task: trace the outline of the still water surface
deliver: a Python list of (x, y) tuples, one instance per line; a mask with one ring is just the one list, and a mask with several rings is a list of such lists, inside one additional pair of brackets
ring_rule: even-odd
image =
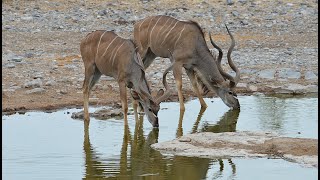
[[(2, 116), (3, 141), (2, 146), (2, 178), (7, 179), (89, 179), (99, 178), (120, 179), (181, 179), (186, 180), (209, 179), (317, 179), (318, 172), (317, 168), (308, 168), (280, 159), (268, 159), (264, 158), (248, 159), (241, 158), (219, 159), (212, 159), (163, 155), (157, 151), (150, 148), (150, 144), (173, 139), (187, 133), (204, 132), (224, 132), (248, 130), (253, 131), (264, 131), (275, 132), (285, 136), (296, 137), (318, 138), (318, 97), (288, 98), (282, 98), (262, 96), (243, 96), (238, 98), (242, 106), (240, 111), (231, 111), (219, 98), (205, 99), (209, 107), (205, 111), (201, 110), (198, 100), (193, 100), (186, 103), (186, 112), (180, 116), (178, 103), (162, 103), (159, 113), (159, 130), (152, 128), (149, 122), (141, 116), (137, 124), (133, 115), (128, 115), (129, 128), (125, 129), (123, 125), (123, 120), (112, 119), (102, 120), (91, 118), (90, 127), (84, 125), (83, 121), (71, 119), (71, 113), (80, 111), (82, 109), (73, 109), (61, 110), (53, 113), (31, 112), (21, 115)], [(97, 108), (90, 108), (91, 113)]]

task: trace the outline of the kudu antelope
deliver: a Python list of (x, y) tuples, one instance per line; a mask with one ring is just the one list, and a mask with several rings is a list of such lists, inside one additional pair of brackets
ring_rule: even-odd
[(88, 108), (90, 91), (97, 81), (98, 81), (102, 74), (115, 78), (119, 85), (121, 102), (124, 115), (125, 125), (127, 125), (127, 111), (128, 113), (127, 94), (126, 87), (130, 88), (133, 99), (139, 102), (142, 106), (149, 121), (154, 127), (158, 127), (158, 119), (157, 114), (160, 108), (159, 104), (163, 98), (164, 92), (161, 88), (156, 98), (152, 98), (149, 86), (145, 78), (145, 73), (143, 64), (140, 55), (136, 52), (136, 48), (133, 41), (121, 38), (113, 32), (98, 30), (88, 34), (81, 42), (80, 49), (85, 68), (85, 77), (83, 85), (84, 103), (84, 117), (85, 121), (89, 121), (89, 115)]
[[(207, 107), (207, 106), (197, 86), (197, 79), (199, 79), (201, 84), (208, 89), (216, 92), (226, 105), (233, 108), (241, 108), (236, 94), (232, 90), (240, 80), (240, 73), (236, 66), (233, 63), (230, 56), (235, 44), (234, 39), (229, 30), (227, 30), (232, 40), (232, 42), (227, 55), (229, 64), (236, 73), (235, 78), (223, 71), (221, 66), (222, 50), (210, 39), (213, 46), (219, 49), (219, 55), (218, 59), (210, 52), (207, 46), (202, 28), (196, 22), (190, 21), (181, 21), (171, 17), (162, 15), (158, 15), (145, 18), (137, 22), (134, 26), (134, 40), (138, 48), (138, 52), (141, 56), (146, 69), (151, 64), (156, 57), (161, 57), (166, 58), (170, 56), (169, 51), (173, 53), (173, 58), (171, 59), (173, 72), (176, 83), (180, 105), (180, 110), (184, 111), (185, 109), (183, 101), (182, 88), (182, 67), (184, 67), (202, 107)], [(172, 61), (174, 57), (174, 63)], [(230, 82), (228, 83), (227, 78)]]

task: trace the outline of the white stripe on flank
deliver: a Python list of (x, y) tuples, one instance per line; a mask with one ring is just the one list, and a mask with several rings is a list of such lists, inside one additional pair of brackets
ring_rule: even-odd
[(142, 45), (140, 37), (141, 33), (140, 35), (141, 31), (140, 29), (142, 25), (148, 18), (149, 20), (149, 17), (146, 18), (140, 23), (139, 28), (138, 34), (139, 36), (137, 42), (138, 44), (139, 42), (142, 47)]
[(101, 42), (101, 40), (103, 36), (107, 31), (105, 31), (100, 37), (97, 48), (97, 49), (95, 58), (95, 60), (98, 54), (99, 47)]
[(105, 51), (101, 57), (103, 57), (107, 51), (110, 46), (115, 40), (116, 39), (119, 37), (117, 35), (109, 44)]
[(139, 33), (140, 31), (141, 25), (148, 19), (150, 18), (145, 18), (141, 23), (139, 26)]
[(162, 24), (162, 26), (158, 32), (156, 37), (158, 37), (159, 34), (163, 28), (164, 26), (165, 28), (165, 26), (170, 19), (171, 18), (167, 18), (167, 20), (163, 26)]
[(169, 25), (165, 28), (166, 29), (162, 31), (164, 32), (160, 32), (162, 33), (158, 36), (162, 37), (165, 33), (171, 26), (172, 23), (174, 23), (174, 19), (173, 21), (171, 21)]
[(182, 33), (183, 32), (185, 28), (185, 23), (182, 30), (180, 33), (178, 38), (175, 43), (174, 47), (175, 49), (176, 45), (180, 38)]
[(161, 44), (162, 47), (162, 43), (163, 44), (170, 33), (177, 24), (179, 22), (178, 20), (175, 24), (170, 30), (165, 37)]
[(148, 45), (150, 48), (151, 36), (151, 35), (155, 27), (159, 21), (162, 17), (162, 15), (157, 21), (153, 27), (150, 33), (149, 37), (149, 41)]
[[(151, 32), (149, 31), (150, 25), (152, 21), (156, 16), (154, 16), (154, 18), (153, 16), (151, 20), (150, 20), (148, 25), (147, 32)], [(149, 43), (149, 38), (148, 40), (148, 45)]]
[(113, 68), (114, 60), (115, 58), (117, 53), (121, 47), (124, 43), (125, 42), (127, 41), (123, 41), (123, 43), (118, 47), (114, 56), (113, 57), (112, 62), (112, 66)]

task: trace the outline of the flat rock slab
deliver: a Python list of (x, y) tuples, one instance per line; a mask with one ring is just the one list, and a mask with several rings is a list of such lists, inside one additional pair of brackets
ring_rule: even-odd
[(188, 134), (176, 139), (151, 145), (151, 147), (159, 151), (164, 154), (168, 154), (184, 156), (213, 158), (222, 157), (264, 157), (281, 158), (292, 162), (296, 162), (311, 167), (318, 167), (318, 139), (297, 138), (281, 137), (276, 134), (270, 133), (241, 131), (243, 132), (234, 132), (214, 133), (208, 132), (193, 134)]
[[(103, 119), (116, 118), (122, 118), (123, 116), (123, 114), (122, 109), (113, 109), (109, 108), (111, 109), (106, 109), (98, 110), (93, 113), (89, 113), (90, 118), (91, 117), (94, 117), (98, 119), (105, 120)], [(81, 112), (76, 112), (72, 113), (71, 117), (75, 119), (84, 119), (84, 111), (79, 111)]]
[(301, 77), (301, 73), (297, 70), (292, 69), (288, 68), (283, 68), (279, 69), (279, 78), (284, 78), (299, 79)]
[(257, 73), (257, 75), (260, 79), (261, 78), (266, 79), (270, 79), (268, 80), (274, 79), (274, 77), (276, 70), (274, 69), (268, 69), (260, 71)]

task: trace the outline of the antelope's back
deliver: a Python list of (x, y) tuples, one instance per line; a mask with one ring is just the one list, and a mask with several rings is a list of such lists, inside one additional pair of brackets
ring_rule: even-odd
[(168, 57), (169, 55), (168, 49), (172, 51), (178, 48), (187, 48), (188, 44), (194, 45), (193, 42), (196, 42), (198, 37), (203, 35), (202, 31), (197, 23), (190, 21), (184, 21), (178, 20), (169, 16), (159, 15), (157, 16), (151, 16), (141, 20), (137, 22), (134, 26), (134, 40), (138, 47), (139, 52), (143, 55), (144, 51), (150, 47), (152, 51), (158, 56), (164, 57), (164, 56)]
[(99, 69), (102, 73), (108, 75), (113, 76), (112, 72), (117, 73), (120, 63), (122, 67), (131, 61), (134, 50), (134, 44), (129, 40), (121, 37), (111, 31), (98, 30), (88, 34), (81, 42), (80, 49), (82, 57), (84, 63), (89, 62), (95, 63)]

